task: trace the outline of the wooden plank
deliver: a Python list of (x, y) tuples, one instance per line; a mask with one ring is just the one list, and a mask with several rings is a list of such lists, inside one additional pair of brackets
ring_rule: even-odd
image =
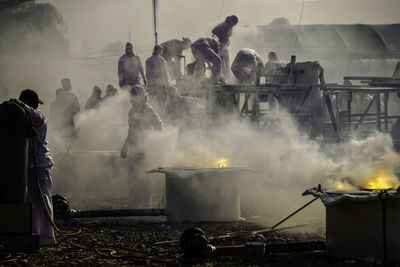
[(389, 80), (398, 80), (400, 79), (396, 77), (392, 77), (376, 76), (344, 76), (344, 80)]
[(384, 124), (385, 132), (388, 132), (388, 103), (389, 95), (388, 93), (384, 93)]
[(376, 109), (376, 120), (377, 130), (380, 131), (381, 131), (381, 106), (380, 95), (378, 92), (376, 95), (375, 93)]
[(394, 78), (400, 78), (400, 61), (398, 62), (397, 62), (393, 75)]
[(338, 128), (337, 123), (333, 110), (331, 101), (329, 95), (325, 95), (326, 103), (331, 120), (333, 129), (336, 135), (338, 132)]
[(376, 98), (376, 94), (373, 99), (372, 99), (362, 115), (361, 116), (354, 129), (356, 130), (363, 122), (365, 118), (372, 106)]

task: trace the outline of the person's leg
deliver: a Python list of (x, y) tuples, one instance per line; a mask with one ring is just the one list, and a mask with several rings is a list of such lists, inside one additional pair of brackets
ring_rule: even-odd
[(40, 235), (40, 215), (41, 209), (40, 198), (39, 193), (37, 187), (37, 182), (35, 170), (34, 168), (29, 168), (28, 170), (27, 185), (27, 194), (26, 201), (32, 205), (32, 232), (37, 234)]
[(229, 52), (227, 48), (224, 48), (221, 52), (222, 68), (222, 72), (226, 79), (230, 77), (230, 71), (229, 66), (230, 68), (229, 59)]
[(140, 184), (138, 181), (138, 170), (137, 172), (138, 167), (133, 157), (130, 156), (128, 159), (129, 160), (128, 165), (128, 185), (129, 189), (128, 204), (130, 208), (139, 208), (139, 202), (138, 195), (140, 192)]
[(222, 62), (220, 56), (213, 51), (213, 50), (209, 48), (201, 49), (204, 56), (205, 61), (210, 62), (212, 65), (211, 71), (212, 73), (212, 81), (215, 82), (219, 81), (221, 77), (222, 66)]
[(194, 68), (193, 75), (193, 79), (194, 83), (198, 83), (202, 82), (204, 78), (205, 68), (205, 61), (204, 56), (202, 52), (204, 52), (199, 48), (193, 48), (192, 51), (194, 58), (195, 56), (196, 62)]
[(55, 243), (54, 228), (50, 220), (53, 220), (53, 205), (51, 196), (52, 194), (52, 187), (51, 170), (48, 168), (38, 168), (39, 175), (40, 187), (41, 187), (43, 199), (46, 207), (42, 207), (40, 221), (40, 232), (42, 243), (46, 245), (50, 245)]
[(39, 234), (40, 238), (40, 245), (51, 245), (55, 244), (54, 229), (52, 224), (49, 219), (46, 211), (42, 204), (42, 200), (40, 194), (37, 184), (37, 178), (39, 179), (39, 183), (43, 194), (43, 199), (50, 217), (53, 219), (53, 208), (51, 196), (52, 188), (52, 182), (50, 174), (50, 169), (46, 168), (37, 168), (37, 174), (34, 168), (28, 168), (28, 183), (27, 201), (32, 204), (32, 232)]
[(179, 58), (174, 58), (173, 62), (172, 63), (172, 69), (173, 75), (175, 80), (177, 81), (182, 79), (181, 66), (181, 62)]

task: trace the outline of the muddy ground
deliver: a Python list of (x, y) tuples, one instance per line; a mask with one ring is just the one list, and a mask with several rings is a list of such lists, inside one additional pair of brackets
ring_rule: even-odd
[[(0, 250), (0, 266), (130, 266), (270, 266), (373, 266), (373, 263), (357, 261), (350, 259), (345, 260), (332, 257), (325, 251), (296, 252), (288, 253), (271, 253), (261, 259), (257, 259), (241, 256), (220, 256), (207, 259), (194, 259), (184, 255), (178, 243), (166, 244), (154, 244), (157, 242), (178, 239), (184, 230), (191, 227), (200, 227), (209, 237), (222, 235), (230, 232), (259, 230), (265, 228), (265, 224), (260, 222), (260, 218), (250, 218), (244, 221), (224, 223), (220, 222), (209, 223), (177, 223), (167, 222), (166, 217), (136, 217), (116, 218), (74, 219), (68, 222), (58, 222), (61, 231), (69, 242), (64, 241), (60, 234), (56, 235), (58, 242), (57, 246), (41, 248), (37, 253), (28, 254), (24, 253), (12, 254)], [(298, 228), (293, 230), (274, 232), (264, 235), (266, 241), (259, 237), (252, 238), (246, 241), (261, 241), (266, 242), (267, 246), (279, 243), (325, 241), (325, 234), (321, 232), (305, 232)], [(114, 201), (109, 203), (93, 202), (85, 202), (73, 203), (74, 207), (79, 209), (118, 208), (124, 208), (125, 204), (121, 201)], [(210, 241), (214, 246), (243, 244), (246, 240), (225, 238)]]

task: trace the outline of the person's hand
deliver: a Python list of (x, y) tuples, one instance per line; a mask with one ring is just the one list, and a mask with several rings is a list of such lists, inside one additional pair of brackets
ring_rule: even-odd
[(145, 86), (149, 85), (148, 84), (146, 79), (143, 79), (144, 85)]
[(128, 148), (126, 143), (125, 143), (122, 148), (120, 152), (121, 158), (122, 158), (126, 159), (128, 155)]

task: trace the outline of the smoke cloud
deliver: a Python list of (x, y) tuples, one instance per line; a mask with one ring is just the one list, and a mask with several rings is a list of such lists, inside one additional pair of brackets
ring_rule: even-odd
[[(400, 157), (394, 152), (390, 136), (379, 133), (363, 139), (353, 137), (350, 141), (339, 144), (322, 145), (319, 141), (311, 140), (301, 131), (292, 117), (284, 111), (274, 114), (266, 127), (256, 127), (248, 121), (232, 116), (223, 117), (217, 125), (183, 130), (168, 124), (164, 132), (150, 132), (142, 144), (147, 154), (145, 165), (148, 170), (159, 167), (190, 167), (205, 168), (216, 167), (217, 159), (226, 158), (228, 167), (245, 166), (255, 170), (242, 175), (240, 184), (244, 209), (251, 214), (258, 214), (266, 218), (266, 223), (274, 223), (308, 200), (300, 195), (304, 190), (319, 183), (327, 187), (335, 187), (344, 177), (350, 177), (355, 184), (362, 186), (366, 179), (381, 169), (391, 170), (396, 175)], [(128, 111), (130, 106), (128, 92), (121, 91), (118, 95), (101, 104), (99, 109), (81, 112), (75, 119), (76, 131), (72, 140), (53, 130), (49, 121), (50, 146), (55, 160), (53, 175), (56, 193), (64, 193), (75, 198), (123, 198), (127, 196), (127, 160), (122, 159), (119, 154), (128, 131)], [(39, 108), (48, 116), (48, 109), (62, 78), (71, 77), (73, 91), (78, 95), (82, 109), (95, 84), (104, 88), (107, 83), (117, 83), (116, 71), (118, 56), (92, 55), (78, 58), (71, 56), (63, 39), (45, 35), (39, 31), (32, 31), (28, 38), (17, 40), (26, 45), (14, 51), (10, 46), (1, 46), (0, 71), (0, 83), (10, 88), (9, 97), (18, 97), (20, 91), (25, 88), (35, 89), (46, 103)], [(117, 48), (126, 41), (130, 28), (134, 42), (143, 62), (150, 55), (153, 42), (151, 28), (151, 21), (146, 14), (147, 28), (134, 31), (136, 24), (132, 22), (120, 23), (112, 20), (107, 8), (89, 1), (75, 2), (81, 9), (63, 1), (55, 1), (68, 19), (69, 32), (61, 26), (62, 32), (72, 40), (82, 39), (83, 32), (90, 35), (87, 48), (93, 47), (92, 51), (100, 51), (109, 43), (114, 43)], [(161, 22), (160, 39), (164, 40), (186, 36), (193, 39), (209, 35), (211, 28), (225, 16), (238, 12), (241, 6), (235, 0), (231, 7), (225, 7), (220, 18), (217, 11), (205, 14), (200, 18), (193, 19), (190, 12), (184, 13), (176, 27), (176, 18), (173, 22), (164, 18), (176, 12), (172, 4), (160, 11)], [(247, 47), (256, 49), (265, 60), (269, 50), (256, 41), (251, 46), (248, 37), (253, 29), (239, 28), (234, 31), (230, 53), (232, 59), (238, 49)], [(322, 204), (318, 203), (301, 214), (299, 221), (313, 222), (323, 220), (324, 212)], [(146, 174), (154, 180), (155, 198), (152, 205), (157, 207), (163, 196), (163, 176), (159, 174)], [(278, 16), (284, 16), (294, 23), (299, 14), (288, 16), (274, 12), (251, 24), (267, 24)], [(90, 25), (87, 10), (94, 6), (98, 15), (94, 31), (81, 25)], [(391, 66), (383, 71), (380, 65), (375, 65), (379, 75), (391, 75)], [(197, 10), (206, 4), (195, 1), (180, 4), (188, 5)], [(239, 14), (242, 23), (251, 22), (250, 18), (262, 16)], [(72, 15), (75, 10), (79, 15), (76, 23), (80, 25), (82, 31), (72, 31), (76, 25)], [(83, 43), (73, 42), (71, 46), (74, 53), (84, 47)], [(46, 41), (38, 51), (34, 48), (40, 39)], [(135, 12), (142, 13), (141, 5), (135, 2)], [(116, 31), (115, 27), (126, 24), (131, 26)], [(101, 27), (102, 18), (107, 22), (108, 27)], [(24, 47), (29, 47), (32, 53), (26, 55)], [(316, 5), (326, 1), (306, 1)], [(194, 29), (185, 25), (201, 25)], [(197, 124), (209, 121), (208, 116)], [(9, 32), (16, 32), (18, 28), (12, 27)], [(361, 70), (357, 75), (370, 74)], [(284, 3), (290, 7), (294, 3)], [(117, 6), (120, 11), (126, 8)], [(150, 4), (145, 7), (150, 11)], [(124, 11), (132, 16), (131, 11)], [(347, 19), (346, 23), (354, 23)], [(261, 0), (254, 3), (261, 4)]]

